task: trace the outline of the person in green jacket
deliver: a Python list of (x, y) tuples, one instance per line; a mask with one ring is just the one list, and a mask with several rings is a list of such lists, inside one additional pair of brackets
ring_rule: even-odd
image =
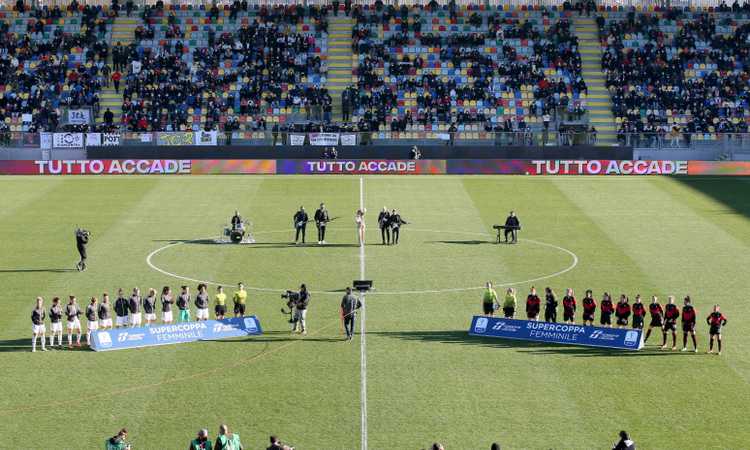
[(130, 445), (126, 443), (125, 439), (126, 439), (128, 434), (127, 430), (124, 428), (118, 432), (118, 434), (110, 438), (105, 441), (105, 450), (128, 450), (130, 447)]
[(196, 438), (191, 441), (190, 445), (188, 450), (212, 450), (212, 443), (210, 439), (209, 441), (208, 430), (206, 429), (201, 429), (198, 433)]
[(513, 288), (508, 288), (504, 299), (503, 306), (504, 318), (514, 318), (515, 311), (517, 304), (516, 296), (515, 292)]
[(227, 424), (222, 424), (219, 428), (219, 432), (218, 436), (214, 445), (214, 450), (243, 450), (244, 448), (241, 443), (239, 435), (235, 433), (231, 433), (228, 428)]
[(486, 288), (483, 295), (483, 309), (484, 315), (489, 316), (493, 316), (498, 302), (497, 292), (493, 289), (491, 280), (486, 283)]

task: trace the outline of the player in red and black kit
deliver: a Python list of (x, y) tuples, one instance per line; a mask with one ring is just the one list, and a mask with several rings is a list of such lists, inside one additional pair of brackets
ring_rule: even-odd
[(538, 320), (538, 318), (540, 311), (541, 300), (537, 294), (535, 287), (531, 286), (530, 294), (527, 296), (526, 307), (526, 312), (528, 320)]
[(651, 317), (651, 321), (644, 339), (644, 343), (647, 341), (650, 335), (653, 328), (663, 329), (663, 322), (664, 312), (662, 307), (658, 301), (658, 299), (656, 296), (652, 296), (652, 301), (649, 307), (649, 312)]
[(610, 296), (607, 292), (605, 292), (602, 299), (601, 303), (600, 316), (600, 323), (602, 326), (611, 327), (611, 316), (614, 311), (614, 306)]
[(644, 323), (644, 319), (646, 312), (645, 307), (642, 302), (640, 294), (636, 294), (635, 301), (632, 306), (633, 320), (632, 325), (634, 329), (643, 329)]
[(687, 337), (690, 333), (694, 346), (694, 352), (698, 352), (697, 345), (697, 341), (695, 333), (695, 328), (697, 317), (697, 310), (692, 306), (690, 296), (686, 296), (684, 299), (684, 304), (681, 317), (683, 333), (683, 347), (681, 351), (687, 351)]
[(615, 313), (617, 320), (617, 324), (618, 328), (628, 327), (628, 321), (631, 314), (631, 307), (625, 294), (621, 294), (620, 299), (616, 306)]
[(676, 350), (676, 323), (680, 315), (680, 311), (677, 305), (674, 304), (674, 296), (668, 296), (669, 301), (665, 308), (665, 319), (663, 329), (663, 341), (661, 349), (667, 349), (667, 334), (671, 330), (673, 343), (672, 350)]
[(594, 319), (597, 306), (595, 299), (593, 298), (593, 294), (591, 290), (587, 290), (584, 299), (582, 300), (583, 312), (583, 324), (586, 325), (593, 326)]
[(708, 353), (713, 353), (713, 348), (714, 338), (716, 338), (718, 343), (718, 351), (717, 355), (721, 355), (722, 342), (721, 331), (722, 326), (726, 325), (727, 321), (726, 317), (721, 313), (719, 305), (714, 305), (712, 313), (707, 317), (706, 321), (710, 328), (710, 341)]
[(576, 307), (576, 301), (573, 289), (569, 288), (566, 290), (566, 294), (563, 298), (563, 310), (564, 322), (567, 323), (573, 324), (575, 315)]

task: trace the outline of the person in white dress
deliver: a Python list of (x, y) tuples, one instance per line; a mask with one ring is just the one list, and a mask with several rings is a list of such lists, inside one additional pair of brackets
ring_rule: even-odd
[(358, 209), (355, 216), (355, 222), (357, 226), (358, 235), (359, 243), (360, 245), (364, 245), (365, 241), (365, 232), (366, 230), (364, 218), (364, 214), (366, 213), (366, 209)]

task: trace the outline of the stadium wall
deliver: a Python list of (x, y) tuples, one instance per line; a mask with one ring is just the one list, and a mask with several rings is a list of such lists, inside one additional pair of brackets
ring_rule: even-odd
[(367, 175), (389, 174), (394, 175), (529, 175), (617, 175), (621, 176), (640, 175), (675, 175), (679, 176), (698, 175), (750, 176), (750, 162), (673, 160), (545, 160), (491, 159), (377, 160), (264, 159), (257, 160), (201, 159), (96, 159), (72, 160), (0, 160), (0, 175), (206, 175), (215, 174), (316, 175), (320, 174)]

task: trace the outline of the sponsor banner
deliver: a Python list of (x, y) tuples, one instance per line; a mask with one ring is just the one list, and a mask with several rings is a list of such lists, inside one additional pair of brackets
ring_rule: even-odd
[(195, 141), (194, 132), (158, 132), (156, 142), (158, 146), (189, 146), (194, 145)]
[(689, 161), (688, 166), (688, 175), (709, 175), (732, 176), (750, 176), (750, 161)]
[(85, 138), (86, 142), (86, 146), (101, 146), (101, 133), (86, 133)]
[(403, 175), (412, 174), (446, 174), (446, 160), (440, 160), (277, 160), (277, 174), (399, 174)]
[(562, 344), (598, 347), (626, 350), (638, 350), (643, 347), (642, 330), (636, 329), (629, 329), (607, 328), (571, 324), (511, 319), (496, 317), (473, 316), (469, 335), (478, 336)]
[(309, 141), (311, 145), (316, 146), (334, 146), (338, 145), (339, 139), (339, 133), (309, 133)]
[(305, 135), (303, 134), (289, 134), (289, 145), (294, 146), (300, 146), (304, 145), (305, 139)]
[(183, 343), (204, 340), (216, 340), (262, 334), (261, 325), (255, 316), (236, 318), (158, 325), (148, 327), (124, 328), (98, 331), (93, 334), (92, 349), (96, 351), (107, 351)]
[(531, 164), (533, 168), (531, 174), (538, 175), (688, 175), (688, 161), (680, 160), (532, 160)]
[(217, 138), (218, 134), (217, 131), (199, 131), (195, 133), (195, 146), (217, 146)]
[(353, 146), (357, 145), (357, 135), (355, 134), (341, 134), (340, 138), (340, 142), (342, 146)]
[(276, 160), (192, 160), (191, 165), (191, 173), (194, 174), (276, 174)]
[(453, 160), (447, 160), (447, 174), (528, 174), (533, 172), (534, 167), (529, 160), (512, 160), (490, 159), (457, 159)]
[(28, 160), (0, 161), (0, 174), (35, 175), (152, 175), (175, 174), (191, 174), (191, 160), (103, 160), (93, 159), (91, 160)]
[(113, 133), (103, 133), (101, 137), (101, 146), (119, 146), (121, 138), (119, 134)]
[(81, 133), (53, 133), (53, 148), (84, 148), (84, 135)]
[(91, 113), (89, 109), (68, 109), (68, 123), (76, 125), (83, 125), (91, 123)]
[(43, 132), (41, 133), (40, 134), (40, 148), (45, 149), (51, 149), (53, 144), (53, 133)]

